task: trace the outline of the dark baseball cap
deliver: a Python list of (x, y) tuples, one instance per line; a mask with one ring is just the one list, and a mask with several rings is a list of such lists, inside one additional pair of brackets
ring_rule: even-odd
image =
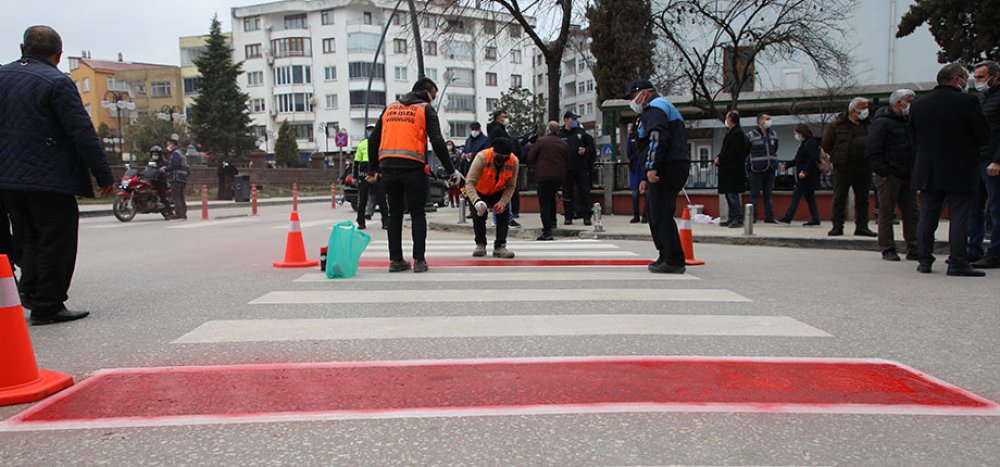
[(581, 116), (571, 111), (567, 111), (563, 116), (564, 120), (566, 118), (571, 118), (576, 119), (580, 117)]
[(631, 94), (641, 90), (650, 89), (655, 89), (652, 83), (648, 80), (637, 80), (632, 82), (628, 88), (624, 98), (628, 99)]
[(499, 138), (494, 141), (492, 147), (495, 154), (511, 154), (513, 150), (513, 146), (512, 141), (505, 138)]

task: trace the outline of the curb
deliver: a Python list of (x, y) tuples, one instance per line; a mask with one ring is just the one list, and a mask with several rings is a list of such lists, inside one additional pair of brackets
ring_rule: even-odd
[[(243, 208), (250, 209), (251, 202), (230, 202), (228, 203), (211, 204), (209, 207), (210, 211), (216, 209), (228, 209)], [(84, 211), (79, 211), (79, 217), (84, 218), (108, 216), (114, 215), (112, 209), (108, 209)], [(258, 207), (269, 206), (277, 206), (292, 205), (292, 200), (282, 200), (264, 201), (258, 200)], [(298, 204), (323, 203), (329, 203), (331, 198), (323, 199), (299, 199)], [(191, 206), (197, 205), (197, 211), (200, 211), (200, 202), (189, 204), (189, 212), (192, 211)]]

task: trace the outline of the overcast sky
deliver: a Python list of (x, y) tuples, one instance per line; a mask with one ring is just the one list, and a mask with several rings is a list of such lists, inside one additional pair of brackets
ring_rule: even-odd
[[(82, 50), (89, 50), (94, 59), (116, 60), (119, 52), (123, 53), (125, 60), (174, 65), (179, 65), (179, 51), (178, 38), (182, 36), (207, 34), (213, 14), (218, 14), (224, 31), (230, 31), (230, 9), (235, 6), (263, 3), (256, 1), (212, 0), (94, 0), (90, 2), (80, 2), (73, 0), (4, 0), (0, 12), (0, 62), (8, 63), (19, 58), (23, 31), (30, 25), (43, 24), (51, 26), (59, 32), (64, 42), (64, 56), (79, 56)], [(68, 72), (65, 57), (59, 67)]]

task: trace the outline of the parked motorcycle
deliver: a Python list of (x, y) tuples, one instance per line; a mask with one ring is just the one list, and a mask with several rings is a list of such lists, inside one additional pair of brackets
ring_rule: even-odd
[(127, 165), (126, 170), (120, 183), (120, 189), (113, 204), (113, 214), (120, 222), (130, 222), (136, 214), (159, 213), (166, 219), (170, 218), (173, 214), (173, 207), (169, 201), (170, 195), (170, 189), (166, 189), (166, 204), (160, 202), (159, 196), (154, 183), (161, 175), (155, 164), (151, 163), (142, 172)]

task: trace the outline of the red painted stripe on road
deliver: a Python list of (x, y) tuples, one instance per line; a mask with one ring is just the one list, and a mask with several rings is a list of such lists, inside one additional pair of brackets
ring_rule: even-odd
[(435, 416), (659, 411), (935, 414), (962, 415), (999, 415), (997, 404), (897, 363), (879, 360), (739, 358), (714, 357), (569, 357), (535, 359), (256, 365), (109, 370), (101, 372), (75, 387), (5, 422), (0, 430), (18, 430), (297, 420)]
[[(644, 266), (650, 264), (652, 260), (642, 259), (540, 259), (535, 260), (519, 259), (431, 259), (427, 260), (429, 267), (484, 267), (551, 266), (555, 267), (566, 266)], [(389, 264), (389, 260), (361, 260), (359, 264), (360, 268), (386, 268)]]

